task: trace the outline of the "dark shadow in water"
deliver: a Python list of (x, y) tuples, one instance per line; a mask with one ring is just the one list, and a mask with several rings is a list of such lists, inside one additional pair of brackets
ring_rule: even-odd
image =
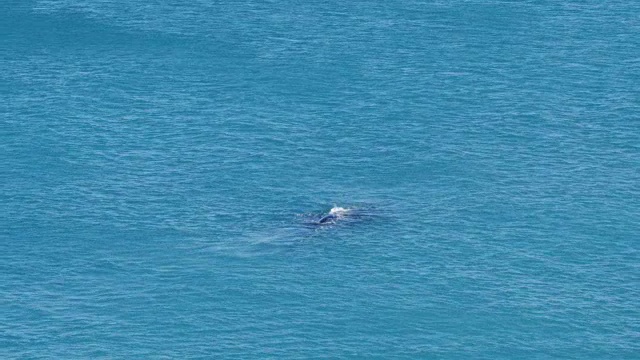
[(297, 215), (298, 220), (302, 225), (304, 227), (314, 229), (321, 229), (345, 226), (351, 226), (368, 222), (380, 217), (381, 216), (375, 207), (371, 206), (349, 207), (339, 207), (335, 206), (328, 211), (307, 213)]
[[(259, 229), (245, 233), (243, 237), (245, 241), (233, 244), (228, 243), (226, 248), (217, 248), (221, 252), (236, 257), (250, 258), (274, 255), (286, 253), (295, 253), (300, 256), (318, 251), (324, 246), (333, 246), (330, 240), (347, 236), (352, 232), (363, 226), (380, 221), (383, 216), (380, 210), (372, 206), (354, 206), (341, 208), (344, 210), (336, 210), (331, 214), (331, 209), (320, 211), (290, 215), (283, 214), (283, 218), (280, 223), (270, 223)], [(329, 215), (335, 215), (329, 218), (325, 218)], [(300, 246), (303, 244), (311, 246)]]

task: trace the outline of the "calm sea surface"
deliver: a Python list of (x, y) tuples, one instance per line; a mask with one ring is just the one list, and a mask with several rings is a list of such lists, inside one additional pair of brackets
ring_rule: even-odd
[[(3, 0), (0, 6), (0, 359), (290, 358), (469, 359), (640, 359), (640, 1), (599, 1), (219, 1)], [(335, 205), (351, 211), (330, 225), (313, 225)]]

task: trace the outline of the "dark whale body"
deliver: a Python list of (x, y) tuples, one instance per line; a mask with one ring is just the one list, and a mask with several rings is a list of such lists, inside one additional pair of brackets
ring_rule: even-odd
[(345, 208), (334, 206), (327, 214), (327, 212), (320, 214), (309, 214), (311, 218), (306, 223), (307, 225), (312, 226), (329, 226), (337, 224), (343, 222), (349, 223), (354, 221), (363, 219), (366, 217), (370, 216), (370, 214), (365, 213), (359, 209), (349, 208)]
[(330, 214), (323, 216), (318, 222), (318, 224), (323, 224), (330, 223), (336, 220), (337, 218), (338, 217), (334, 214)]

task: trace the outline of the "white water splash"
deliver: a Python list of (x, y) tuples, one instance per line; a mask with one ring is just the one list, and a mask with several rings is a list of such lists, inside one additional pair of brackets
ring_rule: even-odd
[(342, 216), (346, 214), (346, 213), (350, 211), (350, 209), (347, 209), (333, 205), (335, 206), (330, 210), (329, 214), (331, 215)]

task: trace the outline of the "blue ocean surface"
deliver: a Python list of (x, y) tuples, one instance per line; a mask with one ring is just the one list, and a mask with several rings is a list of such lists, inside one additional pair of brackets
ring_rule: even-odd
[[(3, 0), (0, 4), (0, 359), (257, 359), (274, 358), (451, 359), (640, 359), (640, 1), (455, 0), (313, 1)], [(320, 223), (334, 206), (346, 212)]]

